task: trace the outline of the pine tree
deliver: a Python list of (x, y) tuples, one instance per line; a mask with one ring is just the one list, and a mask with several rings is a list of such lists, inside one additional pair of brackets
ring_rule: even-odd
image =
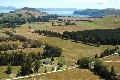
[(12, 72), (12, 68), (10, 63), (7, 67), (7, 70), (4, 72), (7, 74), (11, 74)]
[(40, 67), (40, 61), (36, 60), (35, 63), (34, 67), (35, 65), (34, 70), (35, 74), (37, 71), (37, 74)]
[(19, 70), (21, 70), (20, 75), (23, 76), (28, 75), (32, 73), (33, 73), (32, 68), (32, 58), (29, 54), (28, 56), (25, 60), (25, 62), (21, 65), (21, 69)]
[(96, 53), (95, 58), (99, 58), (98, 53), (97, 55)]
[(111, 76), (116, 76), (117, 74), (114, 67), (112, 65), (110, 73)]

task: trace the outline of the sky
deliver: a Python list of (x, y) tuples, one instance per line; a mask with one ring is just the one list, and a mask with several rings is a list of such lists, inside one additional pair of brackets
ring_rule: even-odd
[(113, 8), (120, 9), (120, 0), (0, 0), (0, 6), (11, 6), (19, 8), (25, 7), (40, 8), (71, 8), (84, 9), (89, 8), (94, 9), (98, 9)]

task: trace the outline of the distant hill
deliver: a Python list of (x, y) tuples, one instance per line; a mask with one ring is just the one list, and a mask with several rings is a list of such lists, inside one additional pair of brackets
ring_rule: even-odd
[[(36, 10), (34, 9), (41, 11), (76, 11), (80, 9), (73, 8), (31, 8), (31, 9)], [(0, 10), (16, 10), (21, 9), (19, 8), (18, 8), (10, 6), (6, 7), (4, 6), (0, 6)], [(27, 11), (28, 7), (23, 7), (25, 8), (21, 8), (23, 9), (25, 10), (26, 9)], [(80, 10), (80, 11), (81, 11), (82, 10)], [(30, 9), (30, 8), (29, 8), (29, 9)]]
[[(73, 8), (36, 8), (37, 10), (42, 11), (77, 11), (79, 9)], [(81, 10), (80, 9), (80, 11), (81, 11)]]
[(94, 17), (101, 17), (109, 15), (120, 15), (120, 9), (108, 8), (106, 9), (101, 10), (97, 9), (88, 9), (81, 11), (74, 11), (73, 15), (74, 14), (85, 15), (88, 15)]
[(25, 7), (19, 10), (11, 11), (10, 10), (9, 15), (13, 15), (13, 14), (18, 16), (22, 18), (34, 18), (32, 17), (37, 18), (42, 16), (46, 16), (50, 14), (43, 12), (41, 12), (39, 11), (34, 8), (31, 8)]
[(13, 6), (3, 7), (5, 6), (0, 6), (0, 10), (18, 10), (20, 8), (11, 7)]

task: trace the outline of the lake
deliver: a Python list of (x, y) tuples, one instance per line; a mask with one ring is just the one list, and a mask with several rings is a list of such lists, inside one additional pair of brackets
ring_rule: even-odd
[[(67, 16), (80, 17), (80, 18), (85, 17), (91, 17), (88, 15), (76, 15), (72, 13), (75, 11), (40, 11), (42, 12), (46, 12), (50, 14), (56, 14), (62, 16), (60, 15), (65, 16)], [(11, 11), (15, 11), (13, 10), (0, 10), (0, 13), (9, 13)]]

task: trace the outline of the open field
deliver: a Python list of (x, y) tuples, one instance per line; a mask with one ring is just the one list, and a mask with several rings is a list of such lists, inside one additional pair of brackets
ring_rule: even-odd
[[(103, 63), (109, 67), (110, 69), (113, 65), (118, 74), (120, 74), (120, 56), (114, 56), (116, 55), (112, 56), (109, 56), (103, 59), (102, 58)], [(104, 61), (109, 61), (107, 62), (106, 62)], [(110, 61), (112, 62), (108, 62)]]
[(3, 51), (1, 52), (5, 52), (9, 53), (21, 51), (26, 53), (29, 54), (31, 52), (37, 53), (41, 52), (42, 53), (43, 52), (43, 48), (24, 48), (26, 49), (21, 49), (13, 50)]
[(0, 33), (0, 37), (10, 37), (4, 33)]
[(99, 77), (95, 75), (93, 75), (93, 73), (86, 69), (70, 69), (72, 70), (68, 70), (59, 72), (52, 73), (48, 74), (50, 73), (43, 75), (42, 76), (41, 74), (40, 79), (45, 80), (43, 79), (48, 80), (99, 80)]
[(0, 66), (0, 79), (6, 78), (4, 79), (9, 78), (15, 77), (15, 74), (18, 73), (18, 72), (20, 68), (19, 66), (12, 66), (12, 74), (8, 75), (3, 72), (5, 72), (7, 67), (5, 66)]
[(108, 29), (109, 28), (120, 28), (120, 16), (115, 17), (113, 16), (107, 16), (107, 17), (93, 20), (93, 23), (103, 27), (104, 28)]
[[(27, 38), (35, 40), (35, 39), (45, 42), (43, 43), (48, 43), (52, 45), (60, 47), (63, 51), (63, 56), (64, 54), (66, 58), (71, 61), (75, 61), (79, 59), (77, 58), (86, 57), (84, 56), (89, 57), (87, 56), (92, 57), (94, 57), (95, 54), (99, 54), (98, 55), (102, 52), (107, 48), (111, 48), (113, 46), (103, 46), (97, 47), (83, 44), (79, 43), (72, 42), (69, 40), (65, 40), (53, 37), (48, 37), (42, 36), (38, 34), (34, 33), (29, 32), (31, 31), (27, 32), (29, 30), (23, 29), (25, 30), (18, 30), (17, 28), (16, 33), (17, 31), (16, 35), (17, 34), (27, 37)], [(32, 36), (34, 37), (31, 37)]]

